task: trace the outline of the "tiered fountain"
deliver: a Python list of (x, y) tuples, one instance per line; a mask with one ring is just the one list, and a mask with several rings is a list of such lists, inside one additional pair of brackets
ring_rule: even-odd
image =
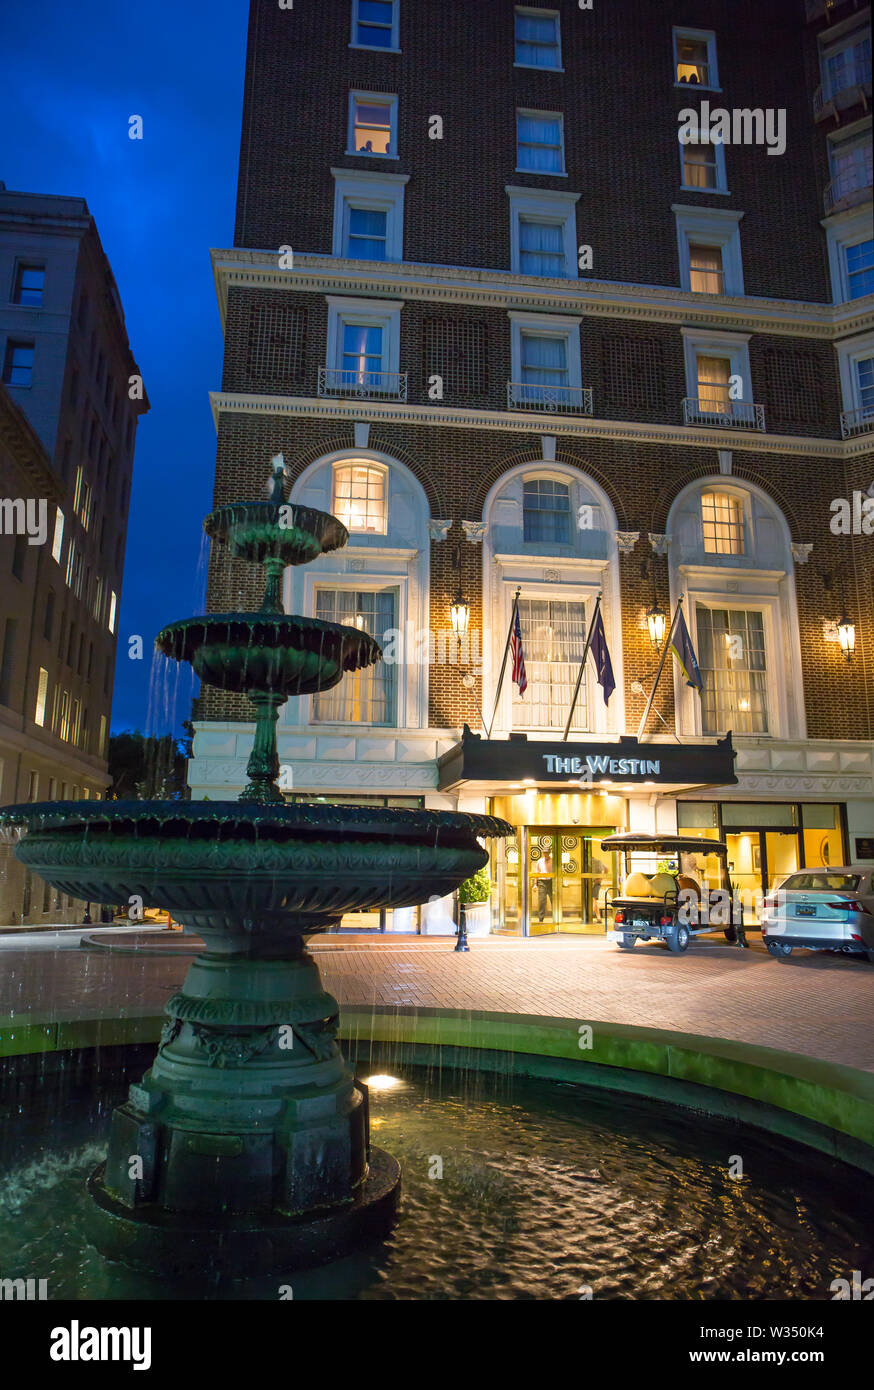
[(303, 937), (334, 927), (345, 911), (413, 905), (449, 893), (488, 860), (480, 839), (510, 833), (508, 824), (484, 815), (286, 803), (278, 786), (276, 720), (287, 698), (326, 690), (382, 657), (377, 641), (355, 628), (284, 614), (280, 597), (283, 570), (345, 545), (349, 535), (334, 516), (283, 502), (282, 459), (278, 459), (269, 500), (221, 507), (204, 521), (206, 533), (237, 557), (263, 565), (268, 579), (260, 611), (206, 616), (174, 623), (157, 635), (156, 648), (178, 661), (188, 661), (206, 684), (248, 695), (257, 713), (248, 785), (237, 802), (68, 802), (21, 805), (0, 809), (0, 824), (26, 829), (15, 850), (19, 859), (57, 889), (83, 901), (115, 903), (139, 896), (145, 906), (162, 906), (206, 942), (181, 988), (166, 1004), (167, 1021), (154, 1065), (113, 1116), (107, 1160), (91, 1175), (95, 1243), (104, 1254), (135, 1266), (169, 1272), (207, 1268), (244, 1274), (317, 1263), (337, 1256), (388, 1230), (396, 1209), (400, 1175), (395, 1159), (369, 1144), (367, 1093), (344, 1061), (337, 1043), (339, 1005), (325, 990)]

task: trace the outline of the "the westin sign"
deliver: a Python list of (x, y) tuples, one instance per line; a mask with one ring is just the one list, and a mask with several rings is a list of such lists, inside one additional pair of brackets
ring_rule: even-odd
[(548, 785), (654, 784), (678, 787), (735, 785), (737, 781), (730, 733), (722, 740), (692, 744), (642, 743), (629, 736), (613, 742), (579, 742), (543, 741), (521, 737), (489, 741), (465, 730), (462, 740), (439, 760), (439, 789), (444, 790), (472, 783), (495, 786), (522, 783)]

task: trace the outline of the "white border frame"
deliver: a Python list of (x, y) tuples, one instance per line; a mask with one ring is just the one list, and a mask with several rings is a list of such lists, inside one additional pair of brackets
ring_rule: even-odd
[(740, 222), (745, 214), (735, 210), (692, 207), (674, 203), (671, 210), (675, 213), (681, 289), (697, 295), (703, 292), (691, 290), (690, 247), (692, 243), (719, 248), (722, 252), (723, 270), (723, 297), (744, 296), (744, 286), (740, 234)]
[(391, 373), (399, 373), (400, 349), (400, 319), (403, 301), (325, 296), (328, 307), (328, 321), (325, 364), (328, 369), (340, 370), (342, 363), (342, 328), (347, 322), (382, 327), (384, 335), (383, 340), (382, 370)]
[(400, 52), (399, 39), (400, 0), (385, 0), (392, 4), (392, 42), (390, 47), (384, 47), (376, 45), (362, 44), (357, 41), (357, 33), (359, 14), (359, 0), (352, 0), (351, 9), (351, 19), (349, 48), (376, 53)]
[[(348, 259), (345, 248), (348, 207), (356, 207), (387, 212), (386, 261), (403, 261), (404, 190), (410, 175), (340, 168), (332, 168), (331, 173), (335, 181), (332, 256)], [(386, 262), (367, 261), (360, 264), (385, 264)]]
[[(717, 56), (717, 41), (715, 31), (679, 25), (673, 26), (672, 34), (673, 72), (674, 86), (684, 92), (709, 91), (720, 92)], [(677, 41), (679, 37), (690, 38), (707, 44), (707, 62), (711, 81), (707, 84), (696, 83), (692, 84), (680, 82), (677, 78), (678, 57), (677, 52)]]
[(730, 358), (731, 375), (741, 375), (744, 394), (738, 399), (745, 404), (754, 403), (748, 345), (751, 335), (682, 328), (686, 384), (686, 396), (698, 400), (697, 358), (699, 353)]
[[(562, 227), (565, 262), (565, 279), (578, 279), (578, 255), (576, 205), (580, 198), (581, 194), (554, 190), (541, 190), (508, 185), (504, 187), (510, 201), (510, 269), (513, 274), (525, 274), (521, 269), (520, 219), (525, 216)], [(544, 280), (559, 279), (563, 277), (542, 276)]]
[[(361, 88), (354, 88), (349, 91), (348, 104), (346, 155), (358, 159), (386, 159), (397, 160), (399, 156), (398, 133), (398, 95), (382, 92), (374, 92)], [(390, 121), (389, 142), (395, 153), (388, 154), (358, 151), (354, 147), (355, 103), (365, 99), (375, 104), (387, 104), (390, 109)]]
[[(513, 14), (514, 67), (525, 70), (541, 72), (557, 72), (562, 74), (565, 70), (563, 64), (561, 28), (561, 16), (559, 10), (520, 5), (515, 5)], [(554, 67), (548, 67), (518, 62), (515, 57), (517, 41), (515, 17), (520, 14), (541, 18), (550, 17), (556, 21), (556, 29), (558, 64)]]

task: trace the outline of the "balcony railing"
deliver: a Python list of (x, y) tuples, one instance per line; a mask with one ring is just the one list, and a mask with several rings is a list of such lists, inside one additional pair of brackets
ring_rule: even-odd
[(507, 382), (507, 409), (512, 410), (521, 410), (551, 413), (593, 415), (593, 397), (591, 388), (563, 386), (553, 386), (531, 383)]
[(318, 370), (318, 396), (401, 401), (407, 401), (407, 374), (339, 369), (324, 367)]
[(842, 439), (847, 439), (869, 433), (874, 432), (874, 406), (870, 405), (840, 413)]
[(871, 95), (872, 71), (870, 62), (856, 60), (843, 68), (831, 79), (817, 87), (813, 101), (813, 112), (815, 121), (834, 113), (838, 109), (842, 110), (858, 103), (867, 108)]
[(683, 399), (683, 416), (684, 424), (714, 428), (731, 428), (762, 432), (766, 430), (764, 405), (740, 401), (718, 401), (711, 398), (688, 397)]
[(824, 196), (825, 212), (827, 216), (838, 210), (859, 204), (871, 198), (872, 184), (872, 173), (870, 169), (856, 168), (840, 174), (827, 185)]

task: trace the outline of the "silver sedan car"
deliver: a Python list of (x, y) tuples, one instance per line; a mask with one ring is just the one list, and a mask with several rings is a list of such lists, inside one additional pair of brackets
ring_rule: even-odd
[(764, 900), (762, 915), (762, 936), (769, 953), (777, 959), (786, 959), (796, 947), (814, 951), (826, 950), (865, 956), (874, 964), (874, 870), (869, 866), (844, 866), (800, 870), (787, 877), (778, 890), (771, 892)]

